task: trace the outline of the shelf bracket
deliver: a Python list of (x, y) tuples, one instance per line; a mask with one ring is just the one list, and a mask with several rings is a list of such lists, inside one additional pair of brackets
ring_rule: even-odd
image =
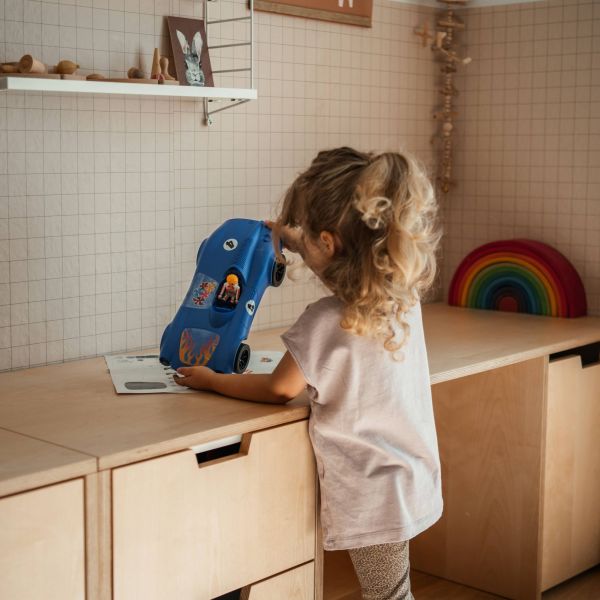
[[(250, 76), (250, 88), (254, 87), (253, 55), (254, 29), (254, 0), (249, 0), (248, 4), (250, 16), (214, 20), (210, 22), (208, 12), (208, 4), (217, 0), (205, 0), (204, 5), (204, 21), (206, 25), (206, 44), (208, 45), (209, 25), (215, 25), (237, 21), (249, 21), (250, 29), (250, 41), (237, 43), (225, 44), (221, 44), (214, 46), (208, 46), (210, 50), (214, 50), (242, 46), (249, 46), (250, 50), (250, 66), (245, 68), (226, 69), (214, 70), (213, 73), (249, 72)], [(209, 98), (204, 98), (204, 123), (208, 126), (212, 125), (214, 121), (212, 115), (245, 103), (249, 101), (248, 99), (240, 99), (232, 98), (230, 104), (214, 110), (209, 110)]]

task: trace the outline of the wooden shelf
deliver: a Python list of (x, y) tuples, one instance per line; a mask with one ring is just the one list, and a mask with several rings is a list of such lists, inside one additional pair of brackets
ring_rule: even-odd
[(109, 94), (162, 97), (180, 97), (184, 98), (235, 101), (257, 99), (257, 90), (250, 88), (226, 88), (185, 86), (99, 81), (50, 79), (6, 76), (0, 78), (0, 90), (6, 90), (40, 92), (49, 92), (65, 94), (75, 93)]

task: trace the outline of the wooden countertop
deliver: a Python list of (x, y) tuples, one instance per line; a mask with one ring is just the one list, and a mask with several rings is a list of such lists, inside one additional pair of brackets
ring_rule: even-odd
[(600, 317), (584, 317), (569, 319), (454, 307), (439, 302), (423, 306), (423, 318), (429, 363), (431, 384), (435, 384), (507, 365), (600, 341)]
[[(0, 427), (15, 432), (91, 455), (97, 458), (98, 469), (102, 470), (187, 448), (208, 441), (270, 427), (305, 418), (310, 414), (307, 402), (301, 397), (286, 405), (274, 405), (241, 401), (205, 392), (190, 394), (164, 394), (116, 395), (104, 358), (91, 359), (0, 374), (1, 399), (0, 404)], [(282, 343), (273, 331), (250, 335), (250, 344), (256, 349), (283, 349)]]
[(86, 475), (95, 472), (97, 469), (96, 458), (61, 447), (8, 431), (0, 429), (0, 497)]
[[(283, 406), (239, 401), (208, 393), (182, 394), (116, 395), (103, 358), (87, 360), (0, 374), (0, 427), (39, 440), (48, 442), (95, 457), (98, 469), (102, 470), (179, 450), (208, 441), (306, 418), (308, 413), (307, 400), (300, 398)], [(423, 311), (432, 385), (457, 378), (600, 340), (600, 318), (562, 319), (456, 308), (437, 303), (424, 306)], [(249, 337), (254, 349), (283, 349), (279, 336), (284, 328), (255, 333)]]

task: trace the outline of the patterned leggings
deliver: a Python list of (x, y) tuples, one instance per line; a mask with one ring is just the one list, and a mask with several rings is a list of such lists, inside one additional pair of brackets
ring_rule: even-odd
[(361, 548), (352, 549), (348, 551), (361, 586), (363, 600), (414, 600), (410, 587), (410, 573), (408, 541), (403, 542), (374, 545)]

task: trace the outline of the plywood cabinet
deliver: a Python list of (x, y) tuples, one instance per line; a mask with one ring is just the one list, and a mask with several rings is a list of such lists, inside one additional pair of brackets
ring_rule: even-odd
[(85, 600), (84, 539), (84, 499), (82, 478), (17, 494), (0, 499), (0, 598), (10, 600)]
[(314, 596), (314, 586), (315, 564), (311, 562), (290, 570), (271, 578), (262, 581), (243, 589), (239, 600), (313, 600)]
[[(542, 592), (600, 563), (600, 363), (596, 358), (582, 367), (581, 348), (562, 351), (559, 359), (548, 355), (437, 384), (432, 388), (442, 467), (444, 513), (441, 520), (411, 542), (411, 563), (416, 569), (511, 599), (537, 600)], [(592, 355), (599, 344), (586, 345)]]
[[(211, 394), (116, 396), (102, 358), (0, 375), (0, 546), (0, 572), (12, 574), (1, 581), (0, 599), (52, 598), (53, 590), (46, 582), (41, 594), (30, 572), (52, 573), (47, 580), (62, 586), (56, 598), (93, 600), (212, 599), (240, 588), (246, 599), (320, 600), (322, 589), (322, 553), (318, 532), (314, 462), (307, 430), (308, 404), (300, 398), (284, 406), (238, 401)], [(582, 367), (578, 357), (549, 361), (550, 355), (600, 341), (600, 318), (560, 319), (457, 308), (436, 304), (424, 306), (423, 314), (442, 466), (445, 506), (443, 519), (411, 542), (411, 564), (420, 570), (511, 598), (537, 600), (546, 588), (600, 561), (598, 413), (600, 384), (598, 364)], [(234, 455), (198, 463), (193, 447), (234, 435), (243, 438)], [(249, 341), (255, 349), (281, 349), (280, 330), (258, 333)], [(32, 510), (37, 532), (47, 531), (49, 543), (37, 539), (26, 523)], [(45, 547), (43, 553), (24, 551), (27, 541)], [(29, 513), (17, 507), (21, 498), (31, 502)], [(59, 503), (62, 509), (55, 519), (48, 510)], [(83, 531), (85, 535), (85, 581), (83, 570)]]
[(600, 563), (600, 361), (583, 366), (580, 355), (575, 354), (550, 361), (548, 371), (548, 389), (543, 510), (542, 565), (542, 590), (547, 589), (595, 565)]
[(315, 558), (315, 480), (314, 461), (305, 420), (244, 435), (239, 453), (199, 464), (193, 451), (187, 450), (115, 469), (112, 478), (113, 513), (113, 560), (114, 600), (181, 598), (213, 598), (286, 570)]

